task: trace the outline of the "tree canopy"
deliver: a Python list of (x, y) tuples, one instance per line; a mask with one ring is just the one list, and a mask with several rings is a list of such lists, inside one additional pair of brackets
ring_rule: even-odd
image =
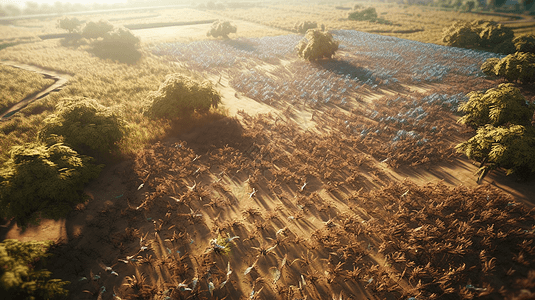
[(210, 81), (205, 81), (201, 82), (185, 76), (181, 74), (176, 73), (168, 75), (165, 81), (160, 86), (158, 90), (149, 94), (147, 98), (147, 106), (143, 114), (153, 118), (162, 118), (173, 119), (190, 116), (194, 113), (207, 113), (211, 107), (216, 108), (221, 101), (221, 96), (213, 87)]
[(332, 58), (338, 49), (339, 43), (334, 41), (333, 37), (330, 33), (321, 31), (317, 29), (311, 29), (307, 31), (305, 36), (299, 43), (296, 47), (299, 56), (304, 59), (310, 61), (314, 61), (326, 58)]

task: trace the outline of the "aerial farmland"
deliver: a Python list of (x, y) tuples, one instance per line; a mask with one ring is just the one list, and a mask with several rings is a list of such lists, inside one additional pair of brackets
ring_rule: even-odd
[(421, 1), (420, 5), (410, 3), (350, 1), (248, 1), (236, 2), (136, 1), (91, 5), (38, 2), (18, 5), (0, 2), (0, 294), (12, 299), (514, 299), (535, 298), (535, 117), (535, 21), (530, 12), (534, 1)]

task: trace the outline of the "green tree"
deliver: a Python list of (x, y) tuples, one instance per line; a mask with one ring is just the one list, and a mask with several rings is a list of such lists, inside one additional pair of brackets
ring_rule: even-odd
[(478, 32), (474, 28), (470, 22), (458, 21), (448, 27), (444, 28), (443, 32), (443, 36), (442, 40), (446, 45), (455, 47), (472, 48), (478, 47), (480, 44), (480, 37)]
[[(486, 49), (492, 49), (504, 43), (508, 43), (512, 45), (512, 41), (514, 37), (514, 33), (512, 29), (492, 21), (479, 24), (478, 28), (480, 39), (480, 46)], [(476, 22), (472, 24), (477, 24)]]
[(81, 33), (82, 37), (89, 39), (93, 39), (105, 37), (104, 36), (114, 29), (112, 24), (105, 20), (101, 20), (97, 22), (95, 22), (91, 21), (86, 23), (83, 27)]
[(323, 32), (317, 29), (311, 29), (306, 32), (305, 36), (299, 43), (296, 47), (299, 56), (304, 59), (310, 61), (315, 61), (326, 58), (331, 59), (338, 49), (339, 43), (334, 40), (331, 34), (327, 32)]
[(0, 171), (0, 216), (4, 218), (13, 218), (23, 229), (30, 223), (37, 223), (40, 217), (56, 219), (63, 217), (70, 211), (73, 205), (84, 201), (85, 197), (83, 191), (84, 185), (90, 180), (97, 177), (101, 168), (91, 163), (91, 158), (80, 155), (70, 148), (62, 144), (56, 144), (49, 146), (39, 143), (33, 143), (22, 146), (16, 146), (11, 149), (11, 156)]
[(369, 7), (364, 9), (351, 12), (347, 15), (349, 20), (364, 21), (374, 21), (376, 20), (378, 15), (377, 14), (376, 9), (373, 7)]
[(513, 41), (515, 48), (516, 51), (519, 52), (535, 53), (535, 35), (531, 34), (527, 35), (522, 35), (514, 38)]
[(75, 17), (72, 18), (66, 17), (63, 18), (58, 20), (57, 24), (57, 28), (63, 29), (68, 31), (72, 33), (78, 30), (83, 23), (83, 22), (78, 19)]
[(520, 125), (500, 126), (498, 127), (488, 124), (479, 128), (476, 135), (467, 141), (457, 145), (456, 148), (458, 152), (463, 153), (470, 159), (480, 162), (480, 168), (477, 173), (479, 182), (491, 171), (498, 168), (505, 168), (508, 176), (513, 173), (517, 174), (520, 178), (525, 179), (531, 174), (535, 172), (535, 139), (535, 132), (532, 126), (528, 127)]
[(511, 82), (518, 81), (525, 84), (535, 82), (535, 54), (529, 53), (516, 52), (505, 57), (498, 62), (494, 68), (495, 74), (506, 79)]
[(309, 29), (313, 29), (318, 27), (317, 23), (312, 21), (306, 21), (302, 22), (297, 22), (294, 26), (294, 30), (299, 33), (307, 33), (305, 32)]
[(162, 118), (173, 119), (185, 117), (189, 117), (195, 113), (207, 113), (211, 107), (217, 108), (221, 100), (221, 96), (213, 87), (210, 81), (201, 82), (177, 73), (168, 75), (164, 83), (161, 84), (158, 90), (149, 94), (147, 98), (147, 105), (143, 114), (153, 118)]
[(459, 105), (458, 111), (465, 113), (457, 122), (461, 123), (476, 129), (481, 126), (488, 124), (495, 126), (500, 126), (509, 123), (529, 126), (535, 109), (532, 104), (528, 104), (522, 95), (519, 89), (509, 83), (507, 84), (501, 84), (496, 88), (490, 89), (483, 93), (475, 91), (469, 94), (469, 100)]
[(116, 110), (102, 106), (96, 100), (84, 98), (65, 98), (56, 106), (56, 112), (48, 117), (43, 122), (43, 126), (38, 133), (38, 138), (49, 145), (59, 142), (63, 142), (71, 147), (80, 153), (99, 158), (103, 158), (117, 149), (118, 143), (126, 134), (126, 125), (123, 119)]
[(70, 282), (57, 279), (50, 279), (51, 273), (45, 269), (39, 268), (45, 258), (51, 255), (46, 250), (51, 246), (52, 242), (37, 242), (33, 241), (27, 242), (21, 242), (16, 240), (8, 239), (0, 242), (0, 291), (4, 300), (29, 299), (53, 299), (58, 297), (67, 295), (68, 291), (62, 288)]
[(500, 58), (489, 58), (482, 64), (481, 69), (484, 74), (488, 76), (496, 76), (494, 69), (496, 65), (500, 62)]
[(210, 29), (207, 33), (207, 36), (211, 36), (215, 38), (220, 37), (227, 39), (229, 34), (231, 33), (235, 33), (237, 32), (237, 28), (234, 24), (233, 26), (229, 21), (215, 21), (212, 25)]
[(110, 59), (125, 63), (135, 63), (141, 56), (141, 52), (139, 51), (140, 45), (140, 39), (136, 36), (128, 29), (122, 27), (118, 27), (108, 32), (101, 38), (91, 41), (92, 51), (97, 56), (104, 59)]

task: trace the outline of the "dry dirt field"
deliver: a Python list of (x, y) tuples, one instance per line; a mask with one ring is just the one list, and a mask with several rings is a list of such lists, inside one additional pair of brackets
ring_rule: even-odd
[[(157, 141), (128, 159), (106, 166), (100, 177), (85, 189), (91, 198), (62, 221), (45, 220), (23, 232), (13, 223), (2, 229), (2, 238), (58, 241), (47, 266), (54, 276), (71, 282), (69, 299), (487, 299), (532, 299), (535, 295), (535, 211), (535, 181), (519, 182), (497, 170), (477, 185), (475, 176), (478, 166), (455, 152), (453, 146), (475, 134), (456, 122), (455, 108), (469, 91), (491, 88), (501, 82), (483, 78), (478, 69), (483, 60), (495, 54), (449, 48), (349, 30), (336, 30), (332, 33), (342, 44), (333, 61), (311, 64), (299, 60), (292, 49), (302, 36), (238, 19), (239, 35), (227, 40), (200, 40), (210, 25), (197, 25), (133, 31), (142, 38), (144, 54), (196, 71), (215, 83), (222, 96), (225, 116), (211, 115), (193, 122), (177, 122), (162, 140)], [(522, 87), (529, 100), (533, 100), (533, 89)], [(256, 34), (267, 30), (269, 37)]]

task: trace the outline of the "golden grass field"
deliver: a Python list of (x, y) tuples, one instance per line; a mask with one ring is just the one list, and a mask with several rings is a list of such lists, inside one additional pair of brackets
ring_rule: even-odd
[[(452, 72), (438, 81), (415, 81), (411, 78), (421, 74), (398, 73), (399, 82), (387, 85), (382, 77), (379, 85), (365, 84), (341, 93), (344, 98), (318, 104), (302, 99), (293, 81), (306, 81), (308, 89), (318, 85), (311, 72), (321, 73), (338, 91), (350, 81), (346, 69), (359, 74), (383, 63), (371, 53), (361, 56), (342, 48), (334, 58), (339, 64), (319, 64), (311, 67), (292, 53), (278, 59), (255, 56), (263, 37), (287, 36), (294, 40), (293, 26), (297, 21), (315, 20), (330, 30), (345, 29), (376, 33), (427, 43), (441, 44), (442, 29), (456, 20), (486, 19), (506, 22), (509, 18), (436, 10), (432, 8), (375, 3), (379, 16), (395, 24), (387, 25), (347, 20), (347, 11), (336, 9), (334, 5), (293, 5), (271, 4), (260, 7), (217, 11), (188, 8), (80, 16), (84, 20), (108, 19), (114, 25), (143, 24), (228, 19), (238, 26), (238, 33), (230, 35), (231, 41), (206, 38), (210, 23), (136, 30), (132, 32), (141, 38), (141, 59), (132, 65), (95, 57), (86, 47), (66, 47), (57, 39), (37, 40), (0, 49), (0, 61), (8, 60), (69, 74), (73, 78), (61, 89), (27, 106), (8, 120), (0, 122), (0, 163), (8, 160), (10, 147), (34, 141), (40, 125), (62, 98), (81, 96), (96, 99), (101, 105), (117, 108), (128, 123), (129, 134), (120, 144), (121, 156), (85, 189), (91, 198), (63, 220), (46, 220), (24, 231), (10, 222), (2, 232), (3, 238), (56, 241), (48, 267), (55, 277), (70, 281), (68, 299), (514, 299), (535, 295), (534, 196), (533, 180), (522, 184), (498, 171), (491, 174), (480, 185), (475, 182), (476, 165), (453, 151), (453, 146), (474, 134), (456, 122), (458, 115), (444, 107), (423, 100), (433, 94), (465, 94), (474, 89), (489, 89), (503, 81)], [(180, 73), (210, 80), (222, 95), (222, 107), (207, 115), (179, 121), (149, 120), (142, 113), (148, 93), (157, 89), (169, 73)], [(0, 103), (12, 103), (51, 84), (41, 76), (0, 65)], [(12, 41), (64, 31), (55, 28), (57, 17), (44, 20), (17, 21), (14, 27), (0, 26), (5, 38)], [(426, 110), (422, 125), (384, 123), (378, 119), (404, 112), (415, 105)], [(268, 85), (275, 81), (277, 93), (267, 94), (265, 102), (250, 88), (239, 88), (240, 80), (247, 81), (255, 71)], [(425, 146), (406, 139), (390, 147), (393, 134), (401, 131), (418, 131)], [(239, 51), (246, 58), (228, 66), (216, 60), (226, 55), (216, 48)], [(158, 55), (154, 49), (159, 45), (182, 47), (193, 54)], [(193, 53), (210, 48), (211, 55), (203, 51), (201, 56), (215, 65), (203, 66)], [(523, 85), (522, 91), (531, 102), (534, 89)], [(374, 47), (351, 45), (364, 52)], [(518, 33), (531, 33), (533, 28), (517, 29)], [(289, 93), (281, 92), (287, 82)], [(513, 26), (530, 26), (528, 21)], [(104, 267), (111, 266), (117, 277)], [(398, 60), (399, 68), (409, 68)], [(393, 49), (373, 49), (379, 52)]]

